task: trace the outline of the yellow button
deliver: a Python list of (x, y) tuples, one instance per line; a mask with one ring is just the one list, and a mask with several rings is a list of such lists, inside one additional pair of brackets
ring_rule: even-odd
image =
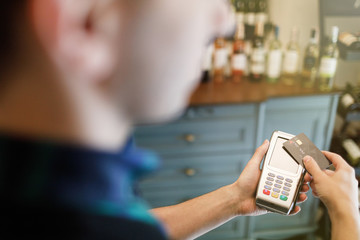
[(274, 192), (273, 192), (271, 196), (275, 198), (278, 198), (279, 194)]

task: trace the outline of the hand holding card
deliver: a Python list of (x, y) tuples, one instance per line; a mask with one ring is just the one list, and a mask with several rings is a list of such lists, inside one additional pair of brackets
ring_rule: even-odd
[(304, 157), (308, 155), (312, 157), (318, 164), (321, 169), (327, 169), (331, 164), (331, 163), (325, 156), (315, 145), (304, 133), (302, 133), (285, 142), (283, 145), (285, 149), (300, 165), (304, 167), (303, 160)]

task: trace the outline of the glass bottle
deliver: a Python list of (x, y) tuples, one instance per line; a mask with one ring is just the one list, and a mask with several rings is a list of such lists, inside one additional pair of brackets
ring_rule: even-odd
[(245, 31), (247, 40), (251, 40), (254, 36), (255, 25), (256, 21), (256, 4), (255, 0), (246, 0), (245, 5)]
[(279, 27), (275, 25), (274, 30), (274, 37), (275, 37), (270, 43), (268, 56), (267, 61), (267, 81), (271, 83), (277, 83), (279, 79), (281, 74), (282, 58), (282, 45), (279, 39)]
[(227, 64), (228, 58), (228, 52), (226, 46), (226, 40), (222, 37), (216, 39), (214, 45), (213, 66), (213, 79), (215, 83), (222, 83), (224, 80), (225, 76), (225, 69)]
[(339, 52), (337, 45), (338, 37), (339, 33), (339, 29), (337, 26), (333, 26), (332, 29), (331, 41), (324, 47), (319, 70), (319, 89), (322, 91), (329, 91), (332, 89), (334, 82), (335, 72), (336, 74), (337, 63)]
[(202, 83), (206, 83), (210, 82), (211, 78), (211, 74), (212, 62), (212, 57), (214, 49), (214, 45), (212, 44), (207, 47), (207, 48), (204, 55), (202, 69), (202, 74), (201, 81)]
[(259, 82), (263, 79), (265, 71), (265, 52), (263, 36), (264, 34), (264, 24), (260, 22), (256, 24), (255, 32), (255, 36), (253, 40), (253, 45), (252, 43), (253, 50), (251, 55), (250, 76), (250, 81), (255, 82)]
[(303, 66), (302, 77), (302, 86), (306, 88), (310, 88), (314, 87), (316, 81), (318, 64), (319, 60), (319, 47), (317, 39), (317, 31), (314, 29), (312, 29), (310, 39), (310, 41), (305, 50), (304, 62)]
[(256, 23), (261, 22), (265, 24), (266, 23), (268, 19), (267, 10), (267, 0), (256, 0), (256, 10), (255, 21)]
[(231, 60), (232, 76), (233, 82), (241, 82), (247, 65), (247, 59), (246, 55), (244, 51), (245, 46), (244, 37), (244, 24), (240, 24), (239, 26), (238, 24), (237, 30), (234, 37), (233, 48), (233, 52)]
[(291, 86), (295, 84), (299, 69), (300, 51), (298, 40), (299, 36), (298, 29), (294, 27), (292, 30), (291, 34), (290, 41), (285, 52), (283, 66), (283, 75), (282, 79), (284, 83), (285, 84)]
[(234, 0), (234, 2), (233, 2), (236, 12), (236, 22), (237, 26), (245, 23), (245, 0)]

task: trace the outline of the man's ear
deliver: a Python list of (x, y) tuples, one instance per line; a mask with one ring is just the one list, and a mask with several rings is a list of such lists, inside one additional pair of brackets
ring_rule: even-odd
[(31, 13), (33, 25), (36, 33), (40, 41), (60, 71), (68, 77), (72, 77), (88, 81), (102, 81), (110, 77), (116, 69), (120, 37), (120, 25), (121, 21), (119, 13), (120, 8), (114, 4), (117, 0), (32, 0)]

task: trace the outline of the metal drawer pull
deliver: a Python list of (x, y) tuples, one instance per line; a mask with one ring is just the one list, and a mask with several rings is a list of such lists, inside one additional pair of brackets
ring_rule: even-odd
[(186, 176), (191, 177), (195, 176), (197, 173), (196, 169), (192, 168), (185, 168), (183, 171), (183, 172)]
[(192, 134), (187, 134), (184, 136), (184, 140), (189, 143), (194, 143), (196, 140), (196, 136)]

